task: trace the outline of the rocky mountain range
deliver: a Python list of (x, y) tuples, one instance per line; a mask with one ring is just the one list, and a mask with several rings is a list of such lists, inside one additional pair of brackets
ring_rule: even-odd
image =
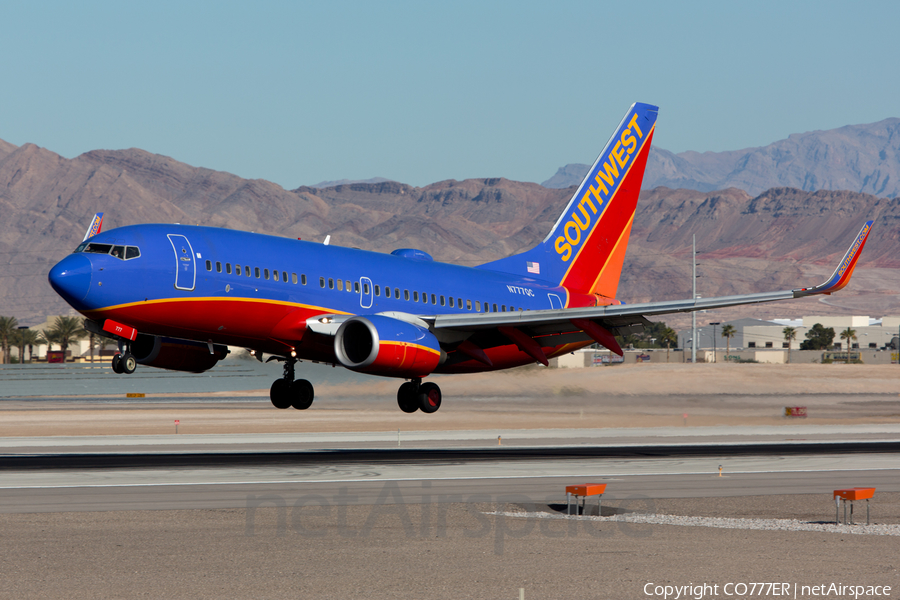
[[(806, 191), (831, 190), (847, 190), (887, 197), (900, 196), (900, 118), (891, 118), (873, 124), (845, 126), (837, 129), (797, 134), (763, 147), (724, 152), (684, 152), (676, 154), (655, 147), (651, 148), (643, 184), (644, 190), (661, 186), (707, 191), (720, 190), (735, 187), (755, 196), (772, 187), (792, 187)], [(555, 175), (543, 183), (544, 187), (563, 188), (580, 184), (590, 165), (570, 164), (559, 169)]]
[[(472, 265), (495, 259), (532, 246), (545, 236), (575, 189), (555, 189), (503, 179), (449, 180), (418, 188), (391, 181), (286, 190), (273, 183), (192, 166), (140, 150), (92, 151), (69, 160), (30, 143), (19, 147), (0, 141), (0, 288), (0, 314), (16, 316), (24, 325), (42, 321), (45, 314), (66, 313), (69, 309), (50, 288), (46, 278), (49, 268), (79, 243), (93, 212), (104, 211), (104, 229), (133, 223), (164, 222), (211, 225), (318, 241), (331, 234), (332, 243), (387, 252), (399, 247), (421, 248), (440, 260)], [(701, 278), (697, 286), (703, 296), (780, 289), (818, 283), (828, 275), (866, 217), (877, 220), (851, 288), (821, 304), (813, 300), (741, 310), (741, 316), (798, 316), (802, 314), (900, 314), (897, 292), (900, 286), (900, 201), (857, 192), (774, 188), (754, 196), (737, 188), (708, 192), (660, 187), (642, 192), (618, 295), (629, 302), (690, 296), (690, 236), (697, 235)], [(680, 316), (665, 320), (678, 326)]]

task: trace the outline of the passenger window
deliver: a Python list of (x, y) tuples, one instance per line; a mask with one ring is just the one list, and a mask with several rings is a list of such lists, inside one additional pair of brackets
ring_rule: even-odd
[(301, 284), (303, 285), (307, 285), (307, 279), (305, 274), (301, 274)]
[[(282, 271), (282, 281), (286, 283), (288, 282), (288, 279), (287, 272)], [(294, 277), (294, 283), (296, 283), (296, 274)]]
[(127, 260), (140, 257), (140, 251), (138, 247), (128, 246), (126, 249), (125, 259)]
[(325, 281), (324, 277), (320, 277), (319, 281), (320, 283), (320, 287), (324, 289), (325, 287)]
[(449, 297), (449, 307), (453, 308), (454, 306), (454, 299), (453, 297)]
[(463, 307), (463, 302), (461, 298), (457, 298), (457, 307), (460, 309), (464, 308)]
[(338, 279), (337, 282), (337, 287), (338, 291), (343, 291), (343, 280)]
[(376, 296), (380, 296), (380, 286), (376, 284), (375, 286), (374, 284), (374, 295)]
[(471, 310), (472, 308), (472, 304), (471, 300), (467, 299), (466, 302), (466, 310)]
[(292, 284), (297, 284), (298, 280), (297, 275), (296, 273), (292, 273), (291, 276), (291, 280)]
[(408, 301), (410, 299), (410, 295), (408, 290), (404, 290), (404, 300)]
[(221, 262), (217, 261), (216, 264), (216, 271), (217, 273), (221, 273), (222, 271), (222, 266)]
[(206, 260), (206, 267), (207, 271), (212, 271), (212, 265), (210, 260)]
[(440, 296), (440, 304), (441, 306), (445, 306), (445, 296), (441, 295)]
[(365, 283), (363, 286), (363, 293), (367, 295), (370, 293), (370, 287), (368, 283)]
[(251, 271), (249, 266), (247, 267), (245, 267), (244, 272), (246, 277), (250, 277), (251, 275)]
[(497, 312), (498, 308), (496, 304), (493, 304), (492, 307), (492, 312)]
[(279, 282), (279, 273), (277, 270), (273, 270), (273, 280), (277, 282), (278, 280)]
[(501, 305), (501, 312), (506, 312), (506, 307), (505, 305)]
[[(359, 282), (354, 282), (354, 291), (358, 294), (360, 290), (360, 286)], [(368, 294), (368, 284), (365, 285), (366, 290), (365, 293)]]
[(352, 290), (352, 284), (350, 280), (346, 280), (345, 283), (345, 288), (347, 292), (351, 292)]
[(260, 269), (257, 267), (255, 267), (254, 270), (254, 274), (256, 278), (260, 278)]
[(334, 285), (334, 280), (333, 278), (329, 278), (328, 281), (328, 288), (333, 290), (335, 286)]
[(226, 274), (231, 274), (232, 272), (232, 268), (230, 263), (226, 263)]
[(431, 294), (431, 303), (432, 305), (436, 305), (437, 303), (435, 294)]
[(400, 299), (400, 288), (394, 288), (394, 295), (395, 299)]
[(264, 269), (263, 272), (265, 281), (266, 280), (268, 280), (270, 276), (269, 270), (268, 269)]
[(242, 274), (242, 270), (241, 265), (237, 264), (235, 264), (235, 273), (237, 276), (241, 276)]
[(481, 305), (480, 301), (475, 301), (475, 311), (477, 312), (481, 312)]
[[(419, 298), (419, 295), (417, 291), (413, 291), (413, 300), (417, 302), (418, 302)], [(408, 298), (408, 292), (407, 294), (407, 300)]]

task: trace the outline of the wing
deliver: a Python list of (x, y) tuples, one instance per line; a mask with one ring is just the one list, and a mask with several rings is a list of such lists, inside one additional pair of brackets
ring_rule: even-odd
[(458, 348), (473, 358), (479, 359), (478, 352), (491, 347), (514, 343), (539, 362), (546, 363), (541, 347), (593, 340), (618, 353), (622, 353), (613, 336), (640, 332), (649, 324), (648, 317), (778, 301), (820, 294), (829, 294), (846, 286), (869, 234), (873, 221), (867, 221), (830, 278), (824, 283), (815, 287), (762, 293), (608, 306), (501, 313), (439, 315), (423, 318), (439, 338), (446, 337), (446, 333), (471, 334), (466, 339), (469, 345)]

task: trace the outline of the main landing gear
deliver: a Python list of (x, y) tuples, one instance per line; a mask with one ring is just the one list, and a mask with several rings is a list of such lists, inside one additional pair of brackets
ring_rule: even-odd
[(314, 399), (314, 389), (311, 383), (304, 379), (294, 380), (294, 366), (297, 359), (288, 358), (284, 359), (284, 373), (283, 378), (275, 380), (270, 389), (270, 398), (272, 403), (276, 408), (285, 409), (292, 407), (299, 410), (304, 410), (310, 407)]
[(132, 374), (136, 369), (137, 364), (136, 359), (130, 351), (130, 344), (124, 344), (120, 342), (119, 345), (119, 353), (115, 354), (112, 359), (111, 364), (113, 371), (118, 374)]
[(401, 384), (397, 394), (398, 404), (401, 410), (406, 413), (413, 413), (419, 410), (428, 414), (436, 412), (441, 406), (442, 395), (439, 386), (431, 382), (422, 383), (420, 378)]

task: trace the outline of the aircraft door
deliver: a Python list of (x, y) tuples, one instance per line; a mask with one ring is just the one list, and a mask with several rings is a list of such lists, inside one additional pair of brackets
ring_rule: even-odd
[(196, 273), (195, 266), (195, 257), (190, 243), (185, 236), (177, 234), (168, 234), (168, 238), (173, 248), (175, 254), (176, 266), (175, 289), (191, 291), (195, 288)]
[(551, 309), (562, 309), (563, 307), (561, 300), (559, 296), (555, 294), (547, 294), (550, 302)]
[(360, 302), (361, 308), (371, 308), (373, 303), (373, 288), (371, 280), (366, 277), (360, 277)]

